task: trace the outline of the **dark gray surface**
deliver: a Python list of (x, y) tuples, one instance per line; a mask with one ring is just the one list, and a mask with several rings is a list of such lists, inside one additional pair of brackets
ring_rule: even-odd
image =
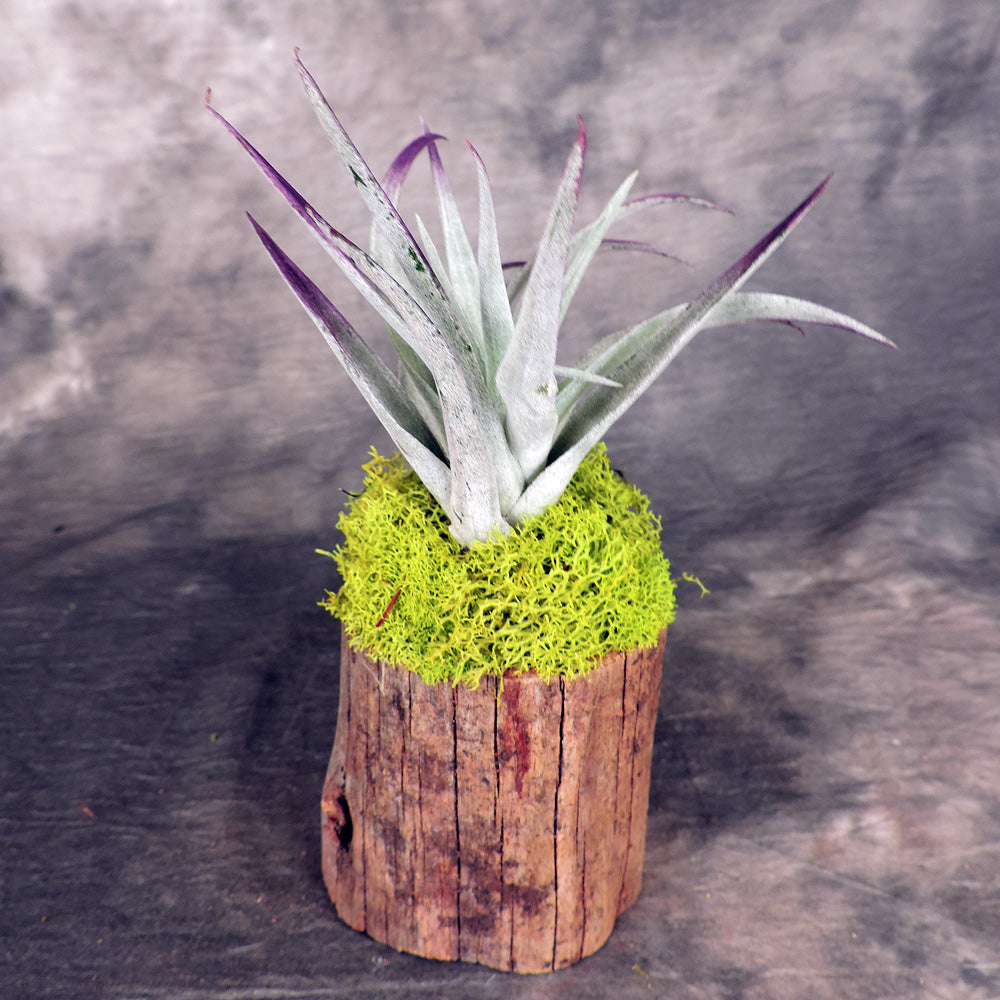
[[(0, 566), (0, 866), (0, 995), (13, 998), (354, 997), (986, 998), (1000, 995), (1000, 363), (994, 302), (1000, 271), (1000, 18), (991, 2), (695, 2), (504, 5), (487, 3), (242, 4), (11, 3), (0, 43), (0, 130), (6, 151), (0, 197)], [(290, 65), (295, 43), (377, 170), (419, 129), (418, 115), (452, 138), (446, 160), (462, 197), (475, 183), (460, 139), (473, 139), (491, 169), (507, 255), (523, 253), (541, 225), (579, 111), (591, 132), (584, 207), (589, 214), (636, 165), (640, 190), (682, 189), (730, 204), (737, 218), (669, 209), (642, 232), (692, 261), (690, 270), (618, 257), (602, 263), (566, 330), (567, 359), (605, 331), (691, 292), (751, 243), (832, 168), (835, 184), (755, 285), (812, 297), (858, 316), (899, 341), (896, 354), (827, 331), (727, 330), (697, 341), (609, 438), (613, 461), (652, 496), (675, 569), (698, 573), (713, 593), (686, 586), (668, 648), (656, 746), (645, 891), (601, 953), (555, 976), (520, 978), (398, 955), (337, 923), (319, 880), (317, 802), (337, 708), (337, 628), (314, 603), (336, 579), (312, 549), (333, 544), (342, 488), (355, 488), (368, 445), (386, 440), (252, 240), (241, 211), (249, 208), (377, 340), (366, 316), (228, 138), (200, 110), (202, 90), (348, 233), (364, 234), (363, 212), (313, 122)]]

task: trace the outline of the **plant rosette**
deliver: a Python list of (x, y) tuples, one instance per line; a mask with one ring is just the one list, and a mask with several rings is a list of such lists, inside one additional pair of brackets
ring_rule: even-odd
[[(478, 237), (474, 250), (437, 151), (443, 137), (426, 129), (403, 149), (379, 181), (296, 54), (299, 75), (319, 120), (372, 218), (367, 251), (331, 226), (232, 125), (208, 105), (387, 325), (397, 370), (388, 367), (319, 288), (251, 217), (250, 222), (275, 265), (399, 450), (399, 456), (370, 460), (364, 489), (338, 522), (346, 540), (334, 553), (344, 585), (322, 603), (343, 621), (338, 720), (321, 802), (324, 880), (341, 919), (378, 940), (430, 958), (473, 961), (504, 970), (539, 972), (565, 967), (600, 947), (640, 890), (653, 739), (667, 626), (673, 617), (673, 588), (647, 498), (611, 469), (601, 444), (604, 435), (700, 331), (768, 320), (798, 328), (817, 323), (895, 346), (859, 320), (806, 300), (742, 288), (814, 205), (827, 179), (696, 297), (602, 338), (569, 368), (555, 363), (559, 329), (590, 262), (605, 248), (674, 256), (649, 244), (608, 236), (612, 227), (637, 213), (679, 203), (720, 210), (706, 200), (672, 192), (629, 197), (637, 175), (626, 177), (594, 221), (574, 230), (587, 141), (581, 121), (535, 253), (525, 261), (503, 263), (489, 178), (478, 152), (468, 145), (478, 182)], [(397, 209), (402, 182), (423, 153), (429, 160), (444, 244), (441, 251), (418, 216), (415, 236)]]

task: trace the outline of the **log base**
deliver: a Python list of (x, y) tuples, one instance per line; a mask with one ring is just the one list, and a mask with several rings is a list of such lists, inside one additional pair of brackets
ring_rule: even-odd
[(608, 938), (618, 917), (639, 895), (645, 841), (652, 747), (662, 670), (665, 630), (657, 647), (612, 654), (586, 677), (543, 683), (534, 674), (506, 676), (499, 697), (494, 677), (474, 689), (427, 684), (410, 671), (371, 660), (342, 641), (340, 700), (336, 736), (322, 796), (322, 865), (324, 880), (339, 915), (351, 927), (397, 949), (434, 959), (471, 961), (505, 971), (536, 973), (563, 968), (598, 950)]

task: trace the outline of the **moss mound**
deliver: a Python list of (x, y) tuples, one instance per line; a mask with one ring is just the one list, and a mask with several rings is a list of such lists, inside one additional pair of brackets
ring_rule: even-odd
[(644, 495), (611, 469), (601, 444), (584, 460), (560, 501), (505, 536), (464, 550), (449, 534), (444, 513), (421, 482), (399, 457), (383, 458), (373, 451), (362, 494), (352, 499), (337, 523), (346, 541), (332, 553), (344, 580), (341, 590), (321, 603), (342, 621), (353, 644), (386, 661), (407, 666), (428, 682), (476, 685), (485, 674), (534, 671), (544, 678), (581, 675), (596, 666), (608, 651), (653, 645), (674, 614), (674, 587), (659, 542), (660, 525)]

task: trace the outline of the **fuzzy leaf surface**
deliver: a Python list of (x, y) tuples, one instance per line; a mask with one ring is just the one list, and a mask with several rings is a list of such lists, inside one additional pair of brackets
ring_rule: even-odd
[(458, 353), (462, 353), (464, 336), (455, 315), (418, 243), (407, 228), (397, 210), (326, 100), (316, 82), (296, 54), (296, 60), (301, 80), (318, 119), (341, 160), (350, 172), (355, 185), (373, 218), (373, 223), (382, 229), (392, 256), (407, 272), (410, 284), (432, 320), (452, 343)]
[(571, 257), (564, 279), (560, 316), (560, 320), (564, 319), (567, 311), (587, 269), (601, 245), (607, 231), (616, 219), (638, 175), (635, 170), (619, 187), (596, 220), (580, 232), (580, 238), (571, 241)]
[[(503, 430), (477, 365), (469, 363), (468, 354), (474, 350), (462, 337), (451, 338), (431, 320), (409, 293), (387, 270), (329, 224), (231, 124), (213, 111), (247, 151), (264, 174), (283, 195), (348, 277), (373, 307), (426, 364), (432, 374), (439, 394), (451, 474), (451, 501), (444, 507), (452, 520), (455, 537), (464, 545), (489, 536), (491, 531), (503, 527), (496, 471), (509, 472), (509, 467), (495, 458), (504, 447)], [(516, 494), (517, 482), (508, 475), (502, 483), (508, 510)]]
[(407, 461), (445, 510), (450, 498), (450, 471), (440, 455), (435, 454), (432, 436), (395, 377), (315, 284), (297, 267), (254, 219), (248, 216), (254, 229), (279, 272), (320, 331), (329, 346)]
[(487, 383), (495, 389), (496, 372), (514, 334), (514, 322), (500, 252), (494, 202), (487, 172), (481, 157), (472, 145), (468, 144), (477, 168), (479, 211), (479, 223), (477, 257), (481, 302)]
[(482, 360), (485, 356), (480, 295), (480, 283), (478, 266), (447, 177), (436, 142), (430, 142), (428, 149), (447, 261), (451, 301), (467, 337), (473, 344)]
[(569, 155), (523, 294), (512, 337), (496, 374), (497, 390), (504, 404), (506, 435), (525, 479), (528, 483), (543, 467), (558, 424), (555, 402), (556, 389), (554, 369), (566, 264), (585, 157), (586, 134), (581, 120), (578, 134)]
[(702, 327), (713, 308), (739, 288), (763, 264), (814, 204), (829, 181), (828, 177), (786, 217), (714, 281), (678, 315), (657, 331), (648, 333), (645, 339), (630, 356), (609, 370), (600, 373), (622, 384), (622, 389), (595, 387), (567, 417), (545, 469), (527, 488), (512, 512), (516, 520), (538, 512), (558, 497), (591, 447), (598, 442), (606, 431), (640, 396)]

